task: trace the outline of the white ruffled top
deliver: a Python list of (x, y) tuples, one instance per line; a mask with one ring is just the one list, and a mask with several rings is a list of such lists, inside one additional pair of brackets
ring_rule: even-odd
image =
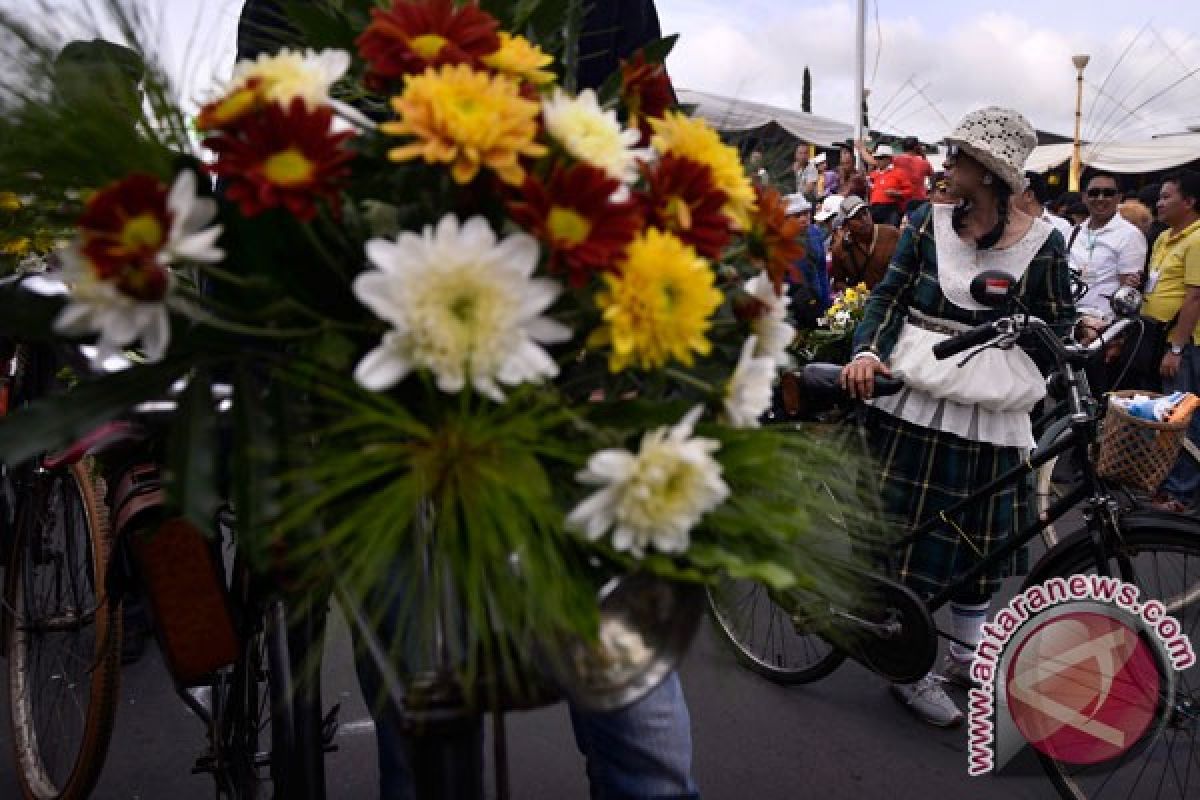
[[(1045, 395), (1045, 382), (1038, 368), (1021, 348), (984, 350), (959, 367), (968, 354), (940, 361), (933, 356), (931, 348), (951, 335), (930, 330), (921, 323), (960, 332), (968, 327), (946, 319), (934, 319), (910, 310), (910, 320), (905, 323), (887, 363), (895, 376), (906, 383), (901, 393), (871, 401), (876, 408), (922, 427), (948, 432), (972, 441), (1024, 448), (1034, 447), (1030, 412)], [(986, 310), (970, 296), (970, 285), (975, 276), (985, 270), (1000, 270), (1019, 281), (1054, 228), (1038, 219), (1020, 241), (1005, 249), (979, 251), (953, 231), (951, 206), (933, 206), (939, 288), (953, 305), (972, 311)]]

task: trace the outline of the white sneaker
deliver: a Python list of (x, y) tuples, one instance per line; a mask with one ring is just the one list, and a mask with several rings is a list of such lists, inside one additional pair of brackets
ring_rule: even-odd
[(942, 679), (946, 682), (968, 690), (981, 687), (971, 674), (972, 662), (962, 662), (951, 654), (947, 654), (944, 658), (941, 673)]
[(914, 684), (892, 684), (891, 689), (894, 696), (908, 707), (916, 716), (933, 725), (940, 727), (954, 727), (962, 723), (964, 715), (954, 702), (945, 692), (937, 676), (931, 672)]

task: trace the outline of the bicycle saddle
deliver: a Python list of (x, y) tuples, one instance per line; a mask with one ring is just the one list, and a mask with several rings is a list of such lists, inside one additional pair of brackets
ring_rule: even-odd
[[(815, 362), (807, 365), (803, 368), (801, 382), (807, 391), (820, 394), (846, 394), (841, 384), (841, 373), (844, 365)], [(876, 375), (874, 386), (874, 396), (878, 397), (896, 394), (905, 387), (903, 381), (893, 378)]]

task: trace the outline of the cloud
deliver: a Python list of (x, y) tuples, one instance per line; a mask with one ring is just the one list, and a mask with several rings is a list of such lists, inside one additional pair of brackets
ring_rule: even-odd
[[(883, 43), (874, 80), (877, 35), (873, 18), (868, 28), (866, 65), (872, 126), (939, 139), (962, 114), (975, 107), (994, 104), (1018, 108), (1038, 127), (1070, 135), (1074, 121), (1075, 75), (1069, 58), (1076, 52), (1092, 54), (1085, 97), (1085, 134), (1093, 138), (1142, 138), (1200, 122), (1200, 74), (1183, 78), (1200, 60), (1200, 46), (1188, 33), (1162, 24), (1139, 29), (1083, 30), (1068, 23), (1060, 26), (1050, 11), (1026, 19), (1013, 12), (978, 11), (943, 22), (942, 4), (913, 2), (890, 14), (886, 5), (880, 11), (879, 29)], [(702, 0), (658, 0), (664, 29), (684, 34), (668, 65), (678, 85), (799, 109), (803, 68), (808, 65), (813, 75), (813, 112), (844, 121), (853, 120), (854, 8), (850, 2), (828, 2), (799, 7), (792, 3), (762, 1), (734, 6)]]

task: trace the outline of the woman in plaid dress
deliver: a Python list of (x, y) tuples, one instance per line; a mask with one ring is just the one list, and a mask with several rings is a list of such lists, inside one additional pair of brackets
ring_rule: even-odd
[[(1004, 312), (978, 304), (970, 295), (971, 279), (986, 269), (1005, 271), (1016, 281), (1018, 297), (1030, 313), (1067, 332), (1075, 318), (1063, 237), (1049, 225), (1010, 206), (1011, 197), (1023, 189), (1023, 166), (1037, 139), (1030, 124), (1015, 111), (990, 108), (968, 114), (947, 140), (946, 176), (957, 205), (925, 205), (912, 213), (883, 281), (874, 289), (855, 335), (855, 359), (843, 370), (843, 382), (852, 394), (870, 401), (871, 443), (880, 466), (884, 508), (907, 528), (946, 509), (1022, 461), (1033, 442), (1030, 413), (1045, 394), (1043, 375), (1021, 348), (983, 351), (960, 368), (961, 359), (936, 360), (931, 347), (952, 335), (1000, 316)], [(901, 577), (908, 586), (924, 596), (935, 594), (978, 561), (978, 554), (995, 548), (1023, 525), (1028, 503), (1024, 484), (1007, 487), (985, 503), (949, 518), (948, 524), (909, 547), (900, 561)], [(894, 693), (919, 716), (936, 725), (957, 725), (964, 716), (940, 686), (942, 680), (968, 684), (972, 651), (953, 643), (943, 666), (944, 680), (932, 673), (915, 684), (893, 686)], [(989, 601), (1008, 570), (998, 569), (963, 589), (951, 600), (955, 637), (977, 645)], [(875, 374), (894, 375), (906, 383), (898, 395), (869, 400)]]

